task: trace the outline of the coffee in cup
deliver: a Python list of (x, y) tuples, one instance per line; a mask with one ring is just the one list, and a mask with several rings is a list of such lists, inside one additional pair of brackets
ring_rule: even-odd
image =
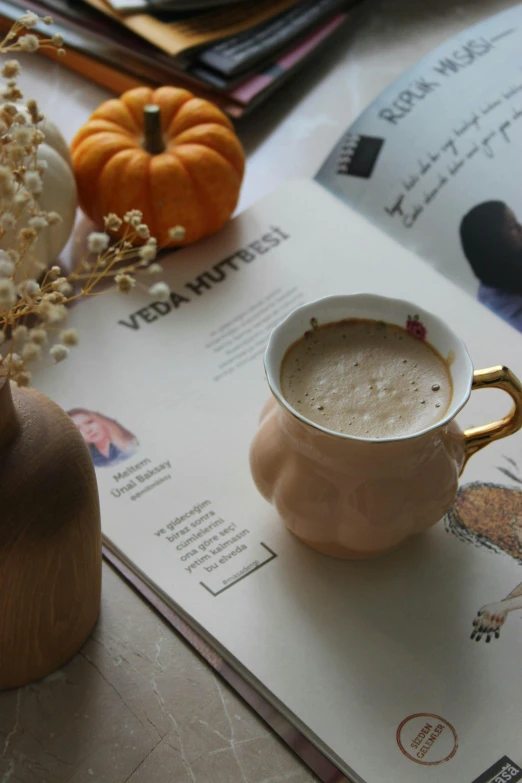
[(430, 343), (397, 325), (375, 320), (353, 318), (315, 327), (290, 346), (283, 359), (281, 370), (282, 393), (289, 404), (305, 418), (329, 430), (353, 436), (373, 439), (398, 437), (413, 434), (433, 425), (443, 419), (451, 403), (453, 390), (449, 365)]

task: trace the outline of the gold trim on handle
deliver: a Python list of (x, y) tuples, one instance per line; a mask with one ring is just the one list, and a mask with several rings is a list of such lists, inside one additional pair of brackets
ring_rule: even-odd
[(504, 390), (512, 397), (514, 404), (510, 412), (503, 419), (488, 424), (471, 428), (464, 431), (465, 443), (465, 459), (462, 470), (471, 456), (495, 440), (511, 435), (522, 428), (522, 385), (518, 379), (507, 367), (497, 366), (481, 370), (476, 370), (473, 377), (472, 390), (484, 388), (498, 388)]

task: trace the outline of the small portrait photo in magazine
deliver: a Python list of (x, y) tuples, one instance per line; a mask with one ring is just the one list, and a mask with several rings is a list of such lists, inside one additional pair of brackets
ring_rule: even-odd
[(88, 446), (95, 467), (106, 467), (114, 465), (127, 459), (137, 451), (139, 445), (136, 436), (115, 420), (96, 412), (82, 408), (74, 408), (67, 412), (70, 417), (77, 427)]
[(479, 301), (522, 332), (522, 227), (512, 209), (505, 202), (492, 200), (477, 204), (464, 216), (460, 224), (460, 238), (463, 252), (480, 284), (478, 294)]

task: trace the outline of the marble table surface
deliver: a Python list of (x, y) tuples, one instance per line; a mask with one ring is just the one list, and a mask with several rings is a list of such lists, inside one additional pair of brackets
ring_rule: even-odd
[[(309, 783), (318, 780), (214, 672), (108, 565), (104, 564), (102, 605), (99, 621), (90, 639), (68, 665), (39, 683), (0, 694), (0, 783), (208, 783)], [(352, 23), (340, 39), (254, 114), (237, 126), (249, 158), (239, 207), (240, 211), (286, 179), (313, 175), (330, 149), (362, 109), (401, 72), (448, 37), (492, 13), (515, 4), (501, 0), (368, 0), (354, 12)], [(94, 108), (111, 94), (55, 64), (33, 56), (22, 59), (25, 97), (35, 96), (69, 141)]]

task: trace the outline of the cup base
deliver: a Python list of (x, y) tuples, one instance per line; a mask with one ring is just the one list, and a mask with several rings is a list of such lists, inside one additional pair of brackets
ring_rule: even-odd
[(384, 549), (368, 551), (358, 551), (347, 548), (338, 543), (316, 542), (308, 540), (296, 535), (293, 531), (291, 531), (297, 539), (307, 546), (321, 553), (337, 559), (352, 560), (372, 560), (391, 553), (399, 549), (412, 539), (414, 536), (409, 536), (394, 546)]

